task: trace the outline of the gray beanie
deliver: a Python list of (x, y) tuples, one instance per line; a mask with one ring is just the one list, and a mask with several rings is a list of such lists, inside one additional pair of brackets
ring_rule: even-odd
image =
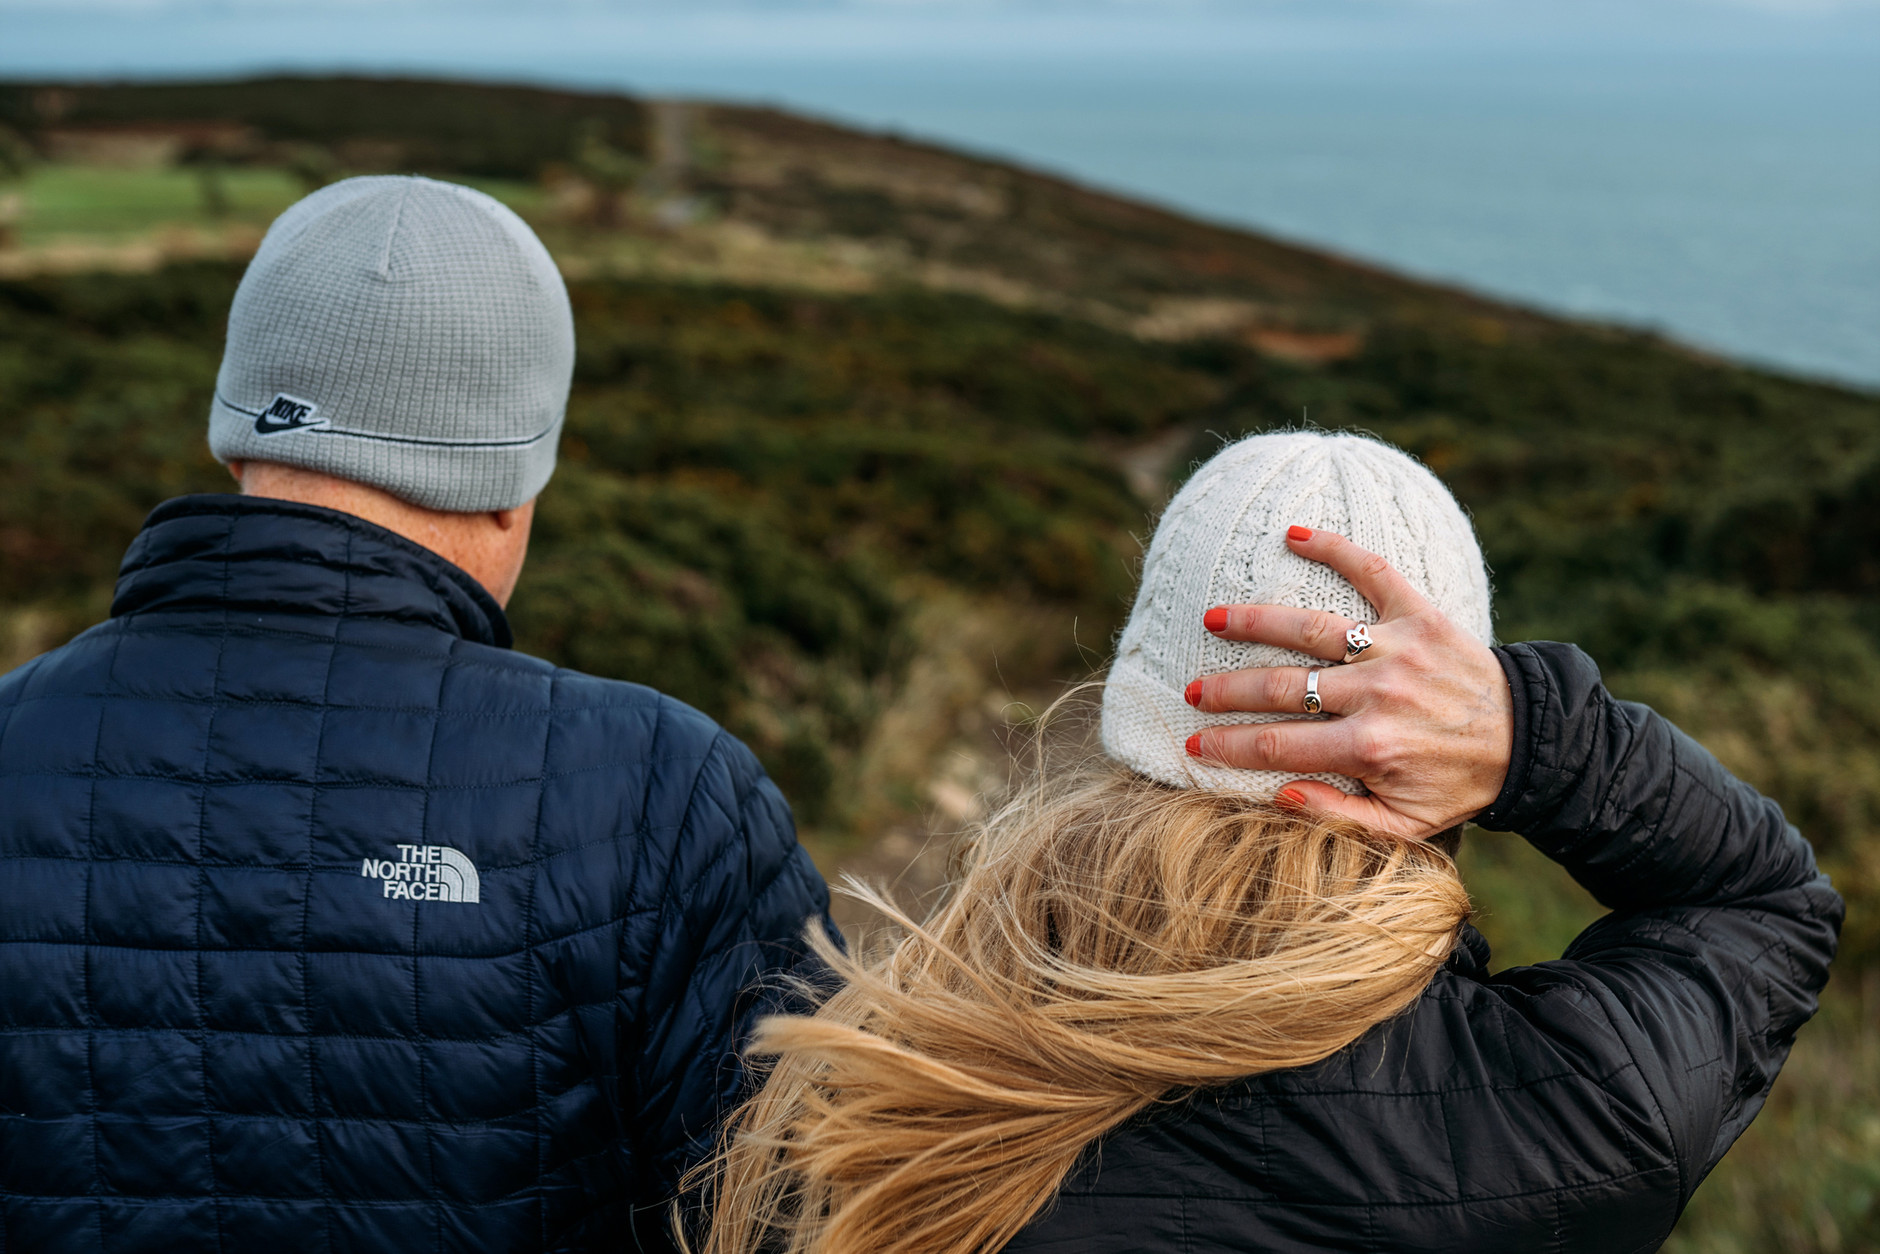
[[(1254, 435), (1226, 447), (1194, 474), (1164, 512), (1145, 559), (1139, 592), (1105, 685), (1101, 722), (1102, 743), (1109, 757), (1170, 786), (1233, 789), (1268, 798), (1300, 773), (1244, 770), (1211, 764), (1186, 754), (1185, 740), (1205, 727), (1310, 718), (1307, 714), (1209, 714), (1188, 706), (1183, 694), (1191, 679), (1258, 666), (1336, 666), (1274, 646), (1226, 641), (1205, 631), (1202, 618), (1210, 607), (1238, 604), (1272, 604), (1328, 611), (1365, 624), (1377, 622), (1377, 612), (1351, 584), (1329, 567), (1295, 555), (1283, 541), (1291, 524), (1336, 532), (1385, 559), (1454, 624), (1485, 644), (1492, 643), (1491, 602), (1486, 567), (1470, 522), (1444, 485), (1412, 456), (1378, 440), (1347, 434), (1290, 432)], [(1336, 774), (1305, 775), (1354, 794), (1364, 791), (1358, 781)]]
[(520, 217), (490, 197), (467, 187), (415, 177), (352, 178), (321, 189), (290, 207), (272, 225), (234, 296), (225, 351), (210, 415), (209, 447), (219, 461), (266, 460), (311, 469), (377, 487), (419, 506), (460, 513), (513, 508), (535, 497), (552, 476), (574, 362), (573, 322), (565, 286), (546, 249)]

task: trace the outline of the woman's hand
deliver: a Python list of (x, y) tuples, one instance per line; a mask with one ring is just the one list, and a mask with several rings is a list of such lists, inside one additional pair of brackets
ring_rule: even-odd
[[(1334, 533), (1289, 528), (1288, 545), (1298, 555), (1325, 563), (1349, 580), (1378, 611), (1381, 620), (1369, 629), (1375, 643), (1350, 664), (1322, 667), (1318, 688), (1324, 711), (1341, 717), (1323, 721), (1293, 721), (1209, 728), (1190, 742), (1191, 754), (1242, 769), (1346, 774), (1362, 780), (1372, 795), (1355, 798), (1321, 782), (1299, 780), (1280, 792), (1279, 803), (1341, 814), (1377, 830), (1422, 840), (1472, 818), (1492, 804), (1504, 784), (1512, 751), (1511, 693), (1500, 664), (1489, 649), (1450, 622), (1385, 561)], [(1237, 605), (1210, 609), (1204, 625), (1223, 639), (1281, 646), (1337, 663), (1344, 658), (1351, 621), (1327, 612), (1275, 606)], [(1273, 666), (1207, 676), (1189, 696), (1205, 712), (1302, 712), (1307, 678), (1306, 668)]]

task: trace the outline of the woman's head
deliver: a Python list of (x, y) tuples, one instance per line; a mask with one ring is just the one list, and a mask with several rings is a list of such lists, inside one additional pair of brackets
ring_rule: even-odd
[[(1296, 775), (1248, 771), (1201, 762), (1184, 752), (1186, 738), (1212, 725), (1268, 721), (1304, 715), (1207, 714), (1189, 706), (1182, 696), (1189, 682), (1201, 676), (1256, 666), (1322, 664), (1304, 655), (1269, 646), (1220, 640), (1202, 629), (1203, 614), (1217, 605), (1274, 604), (1329, 611), (1360, 622), (1377, 622), (1376, 612), (1348, 582), (1327, 567), (1294, 555), (1283, 542), (1289, 525), (1336, 531), (1387, 560), (1452, 621), (1488, 644), (1492, 638), (1488, 575), (1471, 526), (1451, 495), (1429, 470), (1403, 452), (1376, 440), (1349, 434), (1289, 432), (1253, 436), (1229, 445), (1199, 469), (1166, 509), (1145, 559), (1139, 591), (1106, 684), (1102, 720), (1103, 748), (1117, 762), (1170, 786), (1230, 788), (1267, 798)], [(1348, 792), (1361, 791), (1357, 782), (1344, 776), (1318, 775)]]
[(1202, 673), (1295, 658), (1207, 638), (1201, 616), (1215, 604), (1266, 601), (1331, 610), (1368, 623), (1376, 615), (1343, 579), (1292, 555), (1280, 541), (1288, 524), (1339, 529), (1395, 562), (1442, 609), (1488, 636), (1487, 580), (1467, 520), (1432, 475), (1400, 452), (1359, 437), (1294, 434), (1251, 438), (1222, 451), (1179, 494), (1158, 529), (1103, 705), (1103, 741), (1111, 759), (1082, 775), (1040, 770), (966, 840), (960, 879), (933, 914), (920, 923), (873, 897), (901, 932), (870, 959), (847, 958), (811, 934), (842, 982), (815, 1016), (765, 1020), (752, 1051), (776, 1060), (763, 1090), (740, 1110), (710, 1175), (717, 1205), (706, 1254), (976, 1254), (999, 1249), (1048, 1201), (1087, 1146), (1153, 1104), (1191, 1090), (1323, 1059), (1414, 1002), (1451, 951), (1469, 901), (1444, 851), (1380, 835), (1339, 819), (1283, 813), (1269, 799), (1289, 777), (1202, 767), (1186, 757), (1181, 742), (1208, 720), (1181, 699), (1186, 683)]

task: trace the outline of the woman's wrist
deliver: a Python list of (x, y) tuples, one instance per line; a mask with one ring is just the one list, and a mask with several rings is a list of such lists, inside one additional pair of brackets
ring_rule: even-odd
[(1515, 830), (1511, 817), (1517, 812), (1529, 786), (1529, 778), (1535, 757), (1534, 730), (1538, 723), (1534, 708), (1537, 697), (1544, 701), (1545, 683), (1538, 675), (1530, 675), (1523, 663), (1532, 657), (1532, 647), (1527, 645), (1496, 646), (1491, 650), (1502, 668), (1510, 693), (1510, 752), (1508, 768), (1497, 796), (1473, 821), (1489, 830)]

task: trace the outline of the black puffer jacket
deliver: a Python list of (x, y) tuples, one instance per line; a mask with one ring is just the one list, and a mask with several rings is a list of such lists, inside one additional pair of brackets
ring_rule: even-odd
[(1759, 1110), (1799, 1028), (1815, 1011), (1844, 911), (1806, 844), (1775, 805), (1729, 775), (1706, 751), (1647, 709), (1610, 698), (1589, 658), (1567, 645), (1513, 645), (1500, 652), (1516, 697), (1516, 753), (1505, 790), (1482, 824), (1523, 833), (1612, 909), (1554, 962), (1487, 975), (1487, 946), (1474, 932), (1416, 1006), (1323, 1063), (1211, 1091), (1123, 1128), (1090, 1154), (1051, 1209), (1008, 1246), (1009, 1253), (1369, 1251), (1426, 1254), (1620, 1254), (1658, 1249), (1694, 1190)]
[(502, 612), (467, 574), (405, 539), (349, 515), (281, 501), (210, 495), (160, 506), (126, 558), (112, 620), (0, 680), (0, 1254), (300, 1251), (326, 1253), (611, 1251), (663, 1245), (665, 1200), (742, 1082), (734, 1047), (755, 1006), (753, 981), (800, 964), (803, 927), (825, 917), (826, 888), (795, 838), (788, 807), (749, 751), (700, 713), (644, 687), (585, 676), (512, 652)]

